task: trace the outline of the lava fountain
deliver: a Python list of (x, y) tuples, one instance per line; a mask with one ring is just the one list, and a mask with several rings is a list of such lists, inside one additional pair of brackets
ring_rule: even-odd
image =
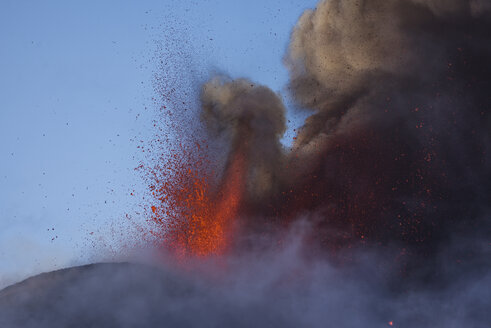
[(239, 151), (234, 152), (231, 156), (222, 177), (215, 188), (213, 181), (213, 176), (207, 168), (207, 161), (205, 157), (186, 150), (181, 144), (179, 154), (173, 154), (164, 166), (152, 169), (153, 183), (150, 187), (156, 204), (151, 206), (153, 223), (157, 224), (157, 231), (151, 230), (152, 234), (162, 241), (164, 248), (169, 249), (177, 258), (215, 256), (224, 254), (228, 248), (234, 224), (234, 220), (237, 216), (243, 195), (244, 181), (246, 165), (243, 153)]

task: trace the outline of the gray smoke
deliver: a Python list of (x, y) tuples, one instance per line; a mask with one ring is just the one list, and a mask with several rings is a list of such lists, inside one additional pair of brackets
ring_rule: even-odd
[[(402, 293), (389, 283), (393, 268), (383, 259), (391, 252), (376, 249), (359, 252), (356, 264), (342, 264), (305, 256), (300, 230), (306, 230), (305, 226), (295, 228), (288, 240), (288, 246), (219, 259), (209, 259), (204, 263), (188, 263), (178, 269), (175, 263), (165, 262), (158, 267), (139, 264), (96, 264), (62, 270), (36, 276), (0, 292), (0, 323), (2, 327), (166, 327), (389, 327), (391, 322), (393, 327), (489, 327), (490, 316), (487, 310), (491, 304), (490, 291), (491, 275), (472, 269), (464, 276), (456, 277), (448, 288), (413, 288)], [(456, 263), (447, 263), (444, 269), (456, 273)]]

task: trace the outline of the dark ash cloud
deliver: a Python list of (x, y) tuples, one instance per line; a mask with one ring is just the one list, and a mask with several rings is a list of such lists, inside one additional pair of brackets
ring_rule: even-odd
[[(293, 30), (285, 62), (290, 71), (289, 91), (299, 107), (313, 111), (297, 134), (292, 150), (278, 148), (284, 121), (284, 109), (276, 95), (263, 86), (261, 95), (230, 86), (237, 84), (246, 86), (255, 84), (242, 80), (218, 84), (212, 81), (203, 88), (205, 121), (209, 122), (209, 108), (230, 109), (234, 117), (248, 116), (251, 112), (265, 124), (257, 127), (249, 124), (248, 133), (241, 134), (241, 141), (251, 144), (248, 197), (244, 209), (244, 226), (260, 232), (272, 225), (289, 225), (304, 213), (311, 217), (317, 226), (312, 239), (328, 248), (352, 246), (361, 242), (381, 245), (396, 245), (418, 255), (429, 256), (445, 245), (455, 233), (473, 235), (477, 230), (490, 228), (489, 220), (491, 192), (491, 98), (488, 91), (491, 87), (491, 40), (488, 32), (491, 28), (491, 11), (484, 1), (422, 1), (410, 0), (386, 1), (333, 0), (320, 2), (315, 10), (306, 10)], [(237, 125), (228, 115), (214, 115), (212, 125), (235, 129)], [(241, 98), (240, 105), (223, 106), (221, 100)], [(230, 155), (239, 150), (231, 143)], [(210, 96), (210, 83), (213, 87), (214, 101)]]

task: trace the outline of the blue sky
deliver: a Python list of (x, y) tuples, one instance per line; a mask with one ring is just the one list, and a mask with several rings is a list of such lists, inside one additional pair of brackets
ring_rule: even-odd
[[(186, 53), (185, 58), (175, 58), (177, 67), (187, 60), (196, 69), (195, 82), (202, 82), (217, 71), (235, 77), (246, 77), (282, 93), (287, 80), (287, 72), (282, 63), (291, 29), (304, 9), (315, 7), (315, 1), (232, 1), (228, 0), (206, 1), (17, 1), (1, 0), (0, 8), (0, 287), (35, 273), (106, 258), (107, 248), (115, 247), (114, 230), (120, 229), (125, 214), (130, 212), (138, 205), (129, 195), (130, 190), (142, 188), (142, 182), (133, 169), (142, 158), (133, 140), (149, 138), (149, 127), (152, 116), (153, 78), (161, 45), (171, 53), (181, 46)], [(196, 96), (195, 83), (181, 86)], [(168, 42), (169, 35), (183, 41), (182, 45)], [(293, 124), (299, 125), (301, 120), (292, 120)]]

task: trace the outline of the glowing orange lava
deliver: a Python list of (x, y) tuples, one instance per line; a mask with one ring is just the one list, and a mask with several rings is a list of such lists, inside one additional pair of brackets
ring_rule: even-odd
[(164, 245), (169, 248), (179, 257), (193, 256), (200, 257), (223, 254), (227, 249), (234, 219), (237, 215), (241, 201), (245, 174), (245, 162), (243, 157), (238, 151), (233, 155), (217, 189), (213, 190), (211, 175), (207, 172), (203, 158), (197, 158), (184, 151), (180, 154), (172, 157), (163, 169), (156, 169), (154, 173), (154, 185), (151, 186), (152, 194), (159, 203), (151, 206), (153, 222), (157, 224), (161, 232), (151, 232), (155, 235), (165, 240)]
[(212, 254), (222, 254), (227, 248), (228, 241), (231, 231), (231, 220), (236, 217), (242, 194), (244, 163), (240, 155), (236, 155), (230, 165), (224, 177), (222, 185), (214, 199), (205, 196), (207, 191), (201, 189), (197, 197), (193, 198), (197, 211), (191, 214), (190, 223), (186, 232), (186, 242), (184, 246), (191, 254), (199, 256), (204, 256)]

